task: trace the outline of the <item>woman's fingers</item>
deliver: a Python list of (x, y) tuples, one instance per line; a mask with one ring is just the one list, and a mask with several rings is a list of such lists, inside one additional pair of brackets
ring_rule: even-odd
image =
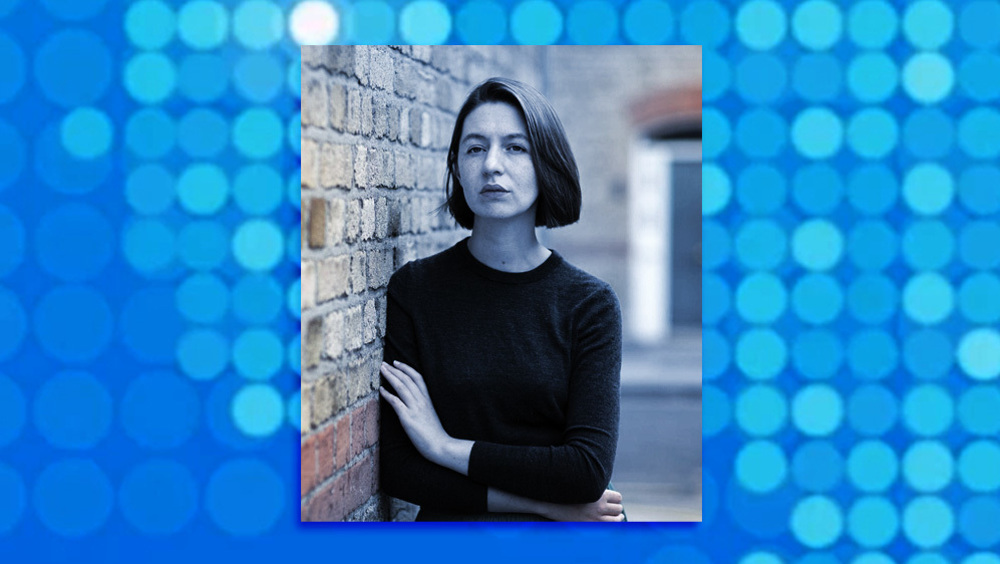
[(604, 515), (599, 518), (599, 521), (604, 522), (619, 522), (624, 521), (624, 514), (618, 515)]
[(604, 513), (608, 515), (618, 515), (622, 513), (624, 509), (622, 504), (607, 503), (604, 509)]
[(415, 383), (422, 393), (429, 396), (421, 374), (408, 365), (400, 361), (394, 361), (393, 365), (410, 377), (413, 382)]
[(605, 501), (612, 503), (616, 503), (620, 504), (623, 500), (621, 493), (613, 490), (606, 490), (604, 497)]
[(404, 403), (397, 397), (380, 385), (379, 390), (381, 395), (389, 404), (400, 418), (402, 415), (401, 410), (405, 409)]
[(401, 376), (387, 364), (383, 363), (381, 367), (381, 371), (398, 396), (406, 406), (411, 406), (414, 402), (412, 384), (407, 384), (406, 378)]
[(426, 396), (426, 393), (418, 383), (414, 381), (413, 377), (408, 373), (393, 366), (383, 362), (383, 366), (390, 371), (407, 386), (414, 397), (422, 396)]

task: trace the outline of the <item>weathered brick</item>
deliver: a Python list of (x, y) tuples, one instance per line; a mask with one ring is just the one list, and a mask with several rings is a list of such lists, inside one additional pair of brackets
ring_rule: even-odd
[(400, 199), (396, 201), (399, 207), (400, 212), (399, 217), (399, 234), (407, 234), (411, 232), (413, 209), (413, 199)]
[(376, 445), (379, 437), (379, 401), (377, 396), (368, 401), (365, 406), (365, 435), (364, 444), (366, 448)]
[(337, 436), (336, 446), (335, 467), (339, 469), (345, 467), (350, 459), (350, 417), (346, 414), (336, 421), (336, 438)]
[(427, 120), (423, 117), (428, 114), (418, 107), (410, 108), (409, 115), (410, 133), (409, 142), (415, 145), (421, 146), (421, 142), (424, 136), (423, 128)]
[(361, 105), (361, 133), (366, 136), (371, 136), (373, 132), (374, 126), (373, 93), (367, 89), (362, 92)]
[(400, 233), (400, 210), (401, 206), (399, 202), (395, 199), (388, 202), (387, 234), (390, 237), (397, 237)]
[(360, 459), (348, 470), (349, 478), (349, 491), (346, 505), (350, 506), (359, 507), (363, 504), (375, 494), (375, 476), (377, 473), (374, 468), (372, 459), (370, 454), (364, 453)]
[(316, 300), (316, 264), (312, 261), (303, 261), (301, 268), (300, 299), (301, 303), (301, 310), (306, 310), (315, 306)]
[(435, 69), (446, 72), (448, 69), (447, 53), (448, 49), (443, 46), (437, 46), (432, 50), (430, 63)]
[(375, 232), (375, 208), (374, 199), (368, 198), (363, 200), (362, 204), (361, 227), (361, 239), (366, 241), (372, 238)]
[(373, 47), (371, 52), (370, 79), (371, 85), (379, 89), (393, 91), (394, 65), (393, 58), (389, 50), (382, 47)]
[(417, 94), (417, 82), (420, 78), (416, 71), (416, 64), (412, 61), (403, 59), (397, 62), (395, 66), (394, 87), (397, 95), (410, 99), (415, 99)]
[(343, 74), (349, 76), (355, 76), (356, 62), (355, 64), (356, 52), (355, 47), (349, 46), (331, 46), (322, 48), (325, 56), (323, 59), (323, 66), (332, 72)]
[(441, 79), (435, 82), (435, 91), (436, 105), (441, 109), (447, 111), (451, 111), (453, 102), (452, 101), (452, 84), (446, 79)]
[(386, 319), (387, 297), (381, 297), (376, 300), (377, 306), (378, 330), (379, 337), (384, 337), (386, 333)]
[(414, 168), (413, 160), (409, 152), (405, 149), (399, 149), (394, 152), (395, 158), (395, 182), (397, 187), (402, 188), (411, 188), (415, 187), (415, 180), (416, 176)]
[(314, 489), (317, 483), (317, 467), (316, 460), (315, 435), (307, 438), (301, 442), (300, 450), (301, 460), (301, 496), (305, 496), (309, 492)]
[(398, 141), (400, 134), (400, 108), (389, 102), (386, 109), (387, 131), (387, 138), (392, 141)]
[(322, 46), (303, 45), (301, 48), (301, 61), (303, 66), (310, 66), (315, 67), (321, 65), (325, 56)]
[(363, 189), (369, 186), (368, 169), (368, 158), (369, 150), (366, 146), (358, 144), (354, 148), (354, 183), (357, 188)]
[(334, 425), (327, 425), (314, 435), (315, 439), (316, 458), (317, 468), (317, 476), (318, 482), (322, 482), (333, 475), (335, 468), (334, 463), (335, 441)]
[(345, 345), (346, 349), (352, 351), (356, 350), (361, 347), (363, 341), (362, 308), (359, 304), (346, 309), (344, 315), (344, 323)]
[(415, 246), (412, 241), (399, 242), (395, 248), (394, 263), (394, 268), (398, 270), (402, 266), (411, 261), (416, 259), (417, 255)]
[(330, 300), (347, 294), (349, 282), (349, 255), (342, 255), (333, 257), (320, 261), (318, 269), (318, 278), (317, 299), (320, 304)]
[(366, 266), (365, 253), (362, 251), (355, 251), (351, 257), (351, 270), (350, 274), (351, 280), (351, 292), (356, 294), (362, 291), (366, 288)]
[(399, 120), (398, 139), (399, 142), (405, 145), (409, 143), (410, 128), (409, 123), (409, 111), (404, 104), (404, 106), (400, 108)]
[(375, 202), (375, 222), (376, 226), (375, 233), (375, 238), (378, 240), (382, 240), (387, 236), (389, 219), (388, 216), (388, 208), (387, 199), (384, 197), (379, 197)]
[(348, 513), (346, 503), (348, 496), (349, 476), (345, 473), (334, 479), (319, 492), (310, 499), (304, 510), (307, 521), (343, 521)]
[(301, 144), (301, 183), (303, 188), (319, 188), (318, 173), (318, 147), (317, 142), (309, 139), (302, 139)]
[(312, 395), (312, 385), (302, 380), (300, 387), (301, 406), (300, 423), (300, 433), (304, 435), (310, 431), (313, 427), (312, 422), (312, 406), (313, 402)]
[(425, 45), (412, 45), (412, 57), (422, 62), (430, 62), (432, 49), (431, 46)]
[(363, 452), (366, 436), (364, 426), (365, 421), (364, 416), (364, 410), (363, 407), (352, 410), (351, 417), (351, 457), (354, 458)]
[(344, 349), (343, 326), (343, 315), (342, 311), (334, 311), (329, 313), (325, 316), (322, 329), (324, 337), (323, 342), (323, 351), (326, 357), (331, 358), (337, 358), (342, 354)]
[(367, 253), (369, 258), (368, 279), (369, 287), (373, 289), (382, 287), (386, 285), (393, 271), (392, 264), (393, 257), (391, 249), (379, 249), (377, 250), (371, 250)]
[(338, 414), (347, 408), (350, 404), (349, 394), (350, 380), (350, 375), (341, 369), (331, 374), (329, 379), (333, 404), (333, 413)]
[(355, 57), (354, 74), (358, 79), (361, 85), (366, 86), (369, 84), (370, 55), (371, 47), (364, 45), (354, 46), (355, 52)]
[(466, 49), (457, 47), (451, 46), (446, 49), (446, 60), (448, 67), (448, 73), (460, 81), (467, 81), (465, 54), (466, 56)]
[(309, 248), (318, 249), (323, 247), (325, 243), (326, 227), (326, 201), (318, 198), (312, 198), (309, 204), (308, 239)]
[(339, 245), (344, 240), (345, 212), (345, 204), (344, 200), (338, 199), (328, 201), (329, 210), (327, 224), (327, 236), (330, 245)]
[(319, 427), (333, 415), (332, 397), (330, 393), (330, 387), (328, 381), (325, 379), (319, 382), (313, 389), (313, 407), (312, 414), (314, 427)]
[(371, 343), (377, 336), (378, 326), (376, 312), (375, 300), (368, 300), (364, 306), (364, 311), (363, 315), (364, 319), (363, 338), (365, 343)]
[(346, 88), (342, 85), (332, 83), (329, 87), (329, 125), (338, 131), (343, 131), (347, 114), (347, 93)]
[(347, 200), (346, 207), (345, 240), (348, 243), (354, 243), (360, 234), (361, 220), (361, 214), (360, 203), (358, 199)]
[(303, 349), (303, 356), (302, 360), (303, 364), (306, 368), (312, 368), (318, 365), (322, 348), (323, 326), (323, 322), (322, 318), (317, 316), (307, 321), (306, 328), (306, 332), (302, 347)]
[(348, 98), (347, 121), (346, 128), (349, 133), (355, 134), (360, 132), (361, 128), (361, 91), (357, 88), (348, 90)]
[(337, 187), (347, 189), (351, 188), (352, 174), (351, 146), (341, 144), (323, 144), (321, 148), (320, 167), (320, 184), (325, 188)]
[(308, 126), (325, 127), (328, 122), (327, 107), (327, 94), (326, 83), (319, 76), (313, 75), (303, 77), (302, 101), (301, 114), (301, 122), (302, 126)]
[(349, 369), (350, 379), (349, 400), (352, 404), (356, 404), (360, 398), (368, 394), (368, 366), (370, 365), (363, 360), (355, 360), (350, 365)]
[(386, 138), (388, 134), (388, 127), (387, 118), (388, 114), (387, 103), (384, 97), (380, 96), (376, 96), (372, 99), (374, 127), (374, 135), (378, 138)]
[(380, 187), (392, 187), (395, 182), (395, 161), (393, 153), (390, 149), (378, 150), (378, 165), (375, 170), (375, 184)]

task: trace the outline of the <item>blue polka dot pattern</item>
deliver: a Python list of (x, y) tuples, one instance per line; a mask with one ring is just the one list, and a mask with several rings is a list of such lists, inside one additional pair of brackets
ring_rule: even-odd
[[(333, 40), (354, 43), (683, 43), (703, 45), (703, 346), (704, 524), (693, 529), (634, 531), (629, 550), (648, 562), (830, 563), (849, 553), (855, 563), (996, 564), (998, 492), (1000, 413), (1000, 293), (998, 239), (1000, 88), (1000, 8), (993, 0), (890, 2), (663, 0), (352, 0), (324, 4), (339, 20)], [(0, 320), (0, 542), (23, 539), (40, 551), (118, 545), (125, 555), (150, 536), (180, 545), (197, 535), (201, 557), (228, 554), (231, 536), (256, 536), (255, 555), (266, 561), (287, 557), (287, 545), (324, 555), (331, 542), (300, 531), (293, 502), (298, 465), (287, 460), (300, 415), (297, 258), (299, 201), (297, 100), (301, 85), (292, 13), (301, 2), (193, 0), (118, 3), (101, 0), (0, 1)], [(493, 534), (428, 530), (424, 547), (453, 542), (488, 554)], [(589, 543), (551, 555), (594, 557)], [(24, 204), (31, 193), (44, 194), (44, 206)], [(26, 25), (44, 32), (29, 40)]]

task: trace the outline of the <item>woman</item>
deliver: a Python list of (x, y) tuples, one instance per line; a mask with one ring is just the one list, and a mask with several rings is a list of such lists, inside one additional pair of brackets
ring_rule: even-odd
[(447, 207), (459, 224), (472, 230), (471, 236), (442, 253), (406, 264), (392, 276), (388, 287), (387, 330), (382, 371), (381, 480), (385, 493), (422, 506), (417, 520), (512, 520), (623, 521), (621, 494), (608, 489), (617, 442), (621, 353), (621, 316), (617, 297), (607, 284), (576, 268), (537, 241), (535, 226), (564, 226), (579, 219), (581, 197), (577, 168), (559, 119), (541, 93), (515, 80), (492, 78), (475, 87), (458, 114), (447, 159)]

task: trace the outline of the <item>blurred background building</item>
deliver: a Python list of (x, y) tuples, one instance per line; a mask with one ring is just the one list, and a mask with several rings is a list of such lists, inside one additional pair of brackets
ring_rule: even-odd
[(540, 233), (543, 242), (561, 253), (571, 262), (612, 284), (623, 306), (625, 348), (623, 360), (621, 433), (613, 483), (624, 495), (630, 520), (701, 521), (701, 48), (697, 46), (582, 46), (540, 49), (541, 89), (549, 98), (563, 121), (579, 166), (584, 197), (581, 221), (574, 225)]

